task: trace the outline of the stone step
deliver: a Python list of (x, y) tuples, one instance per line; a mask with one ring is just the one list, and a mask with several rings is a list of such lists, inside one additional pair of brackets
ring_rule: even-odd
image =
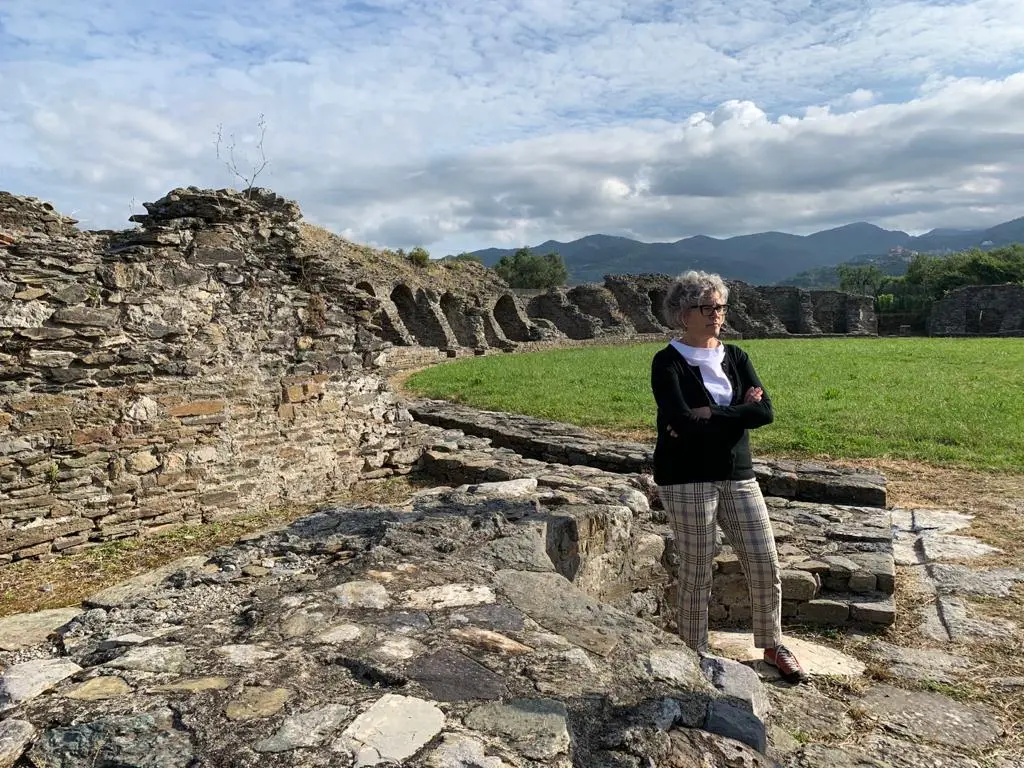
[[(650, 474), (652, 465), (653, 448), (650, 444), (612, 440), (586, 431), (574, 425), (510, 413), (480, 410), (463, 405), (436, 400), (415, 400), (406, 405), (416, 421), (446, 429), (460, 430), (466, 434), (488, 438), (495, 447), (510, 449), (525, 457), (558, 464), (583, 465), (612, 472)], [(878, 507), (886, 507), (886, 480), (881, 474), (829, 467), (813, 461), (755, 461), (755, 472), (765, 495), (810, 502)]]
[[(592, 558), (600, 583), (579, 584), (603, 599), (661, 624), (670, 619), (674, 597), (672, 588), (678, 561), (674, 551), (673, 534), (664, 511), (649, 507), (650, 489), (637, 474), (609, 472), (583, 465), (566, 465), (525, 458), (508, 448), (495, 448), (486, 438), (467, 436), (462, 432), (421, 425), (425, 447), (420, 469), (448, 485), (473, 487), (475, 493), (492, 484), (521, 499), (535, 499), (556, 517), (582, 503), (629, 507), (633, 514), (620, 519), (621, 531), (613, 535), (593, 519), (579, 520), (570, 529), (565, 550), (576, 562), (572, 573), (587, 573), (585, 561)], [(874, 507), (805, 502), (768, 496), (766, 500), (782, 567), (786, 622), (884, 626), (894, 621), (895, 564), (890, 511)], [(713, 622), (749, 623), (750, 609), (747, 587), (738, 559), (726, 542), (721, 544), (715, 560), (711, 612)], [(617, 541), (633, 562), (630, 568), (608, 571), (608, 541)], [(548, 531), (548, 546), (559, 537)]]

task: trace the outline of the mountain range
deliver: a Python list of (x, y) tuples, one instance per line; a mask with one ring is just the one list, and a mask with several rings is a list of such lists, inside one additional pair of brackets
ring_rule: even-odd
[[(601, 282), (605, 274), (648, 273), (675, 274), (690, 268), (714, 271), (725, 277), (757, 284), (785, 284), (787, 279), (807, 270), (835, 265), (861, 257), (884, 255), (897, 248), (928, 253), (949, 253), (975, 247), (990, 248), (1024, 241), (1024, 216), (986, 229), (936, 229), (916, 237), (902, 231), (887, 230), (866, 222), (857, 222), (803, 236), (774, 231), (720, 239), (701, 235), (670, 242), (646, 243), (623, 237), (595, 234), (569, 242), (548, 241), (529, 248), (532, 253), (545, 254), (553, 251), (562, 255), (572, 283)], [(473, 252), (485, 265), (494, 266), (504, 255), (511, 255), (516, 249), (489, 248)]]

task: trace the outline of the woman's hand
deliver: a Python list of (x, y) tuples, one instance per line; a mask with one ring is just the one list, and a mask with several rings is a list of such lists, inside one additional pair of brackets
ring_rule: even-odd
[[(710, 419), (712, 414), (709, 406), (700, 407), (691, 409), (690, 416), (691, 420), (700, 421)], [(671, 426), (667, 426), (667, 431), (670, 436), (677, 439), (679, 436)]]
[(747, 390), (744, 399), (744, 403), (756, 403), (761, 401), (763, 393), (763, 389), (760, 387), (752, 387)]

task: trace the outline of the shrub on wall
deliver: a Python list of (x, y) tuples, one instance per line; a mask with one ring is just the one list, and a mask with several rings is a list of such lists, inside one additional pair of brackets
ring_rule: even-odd
[(422, 267), (427, 265), (430, 260), (430, 254), (426, 249), (420, 246), (415, 246), (408, 254), (408, 258), (414, 265)]

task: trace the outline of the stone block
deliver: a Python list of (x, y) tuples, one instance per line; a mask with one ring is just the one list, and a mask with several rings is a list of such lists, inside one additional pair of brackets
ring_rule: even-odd
[(72, 445), (76, 447), (85, 445), (109, 442), (112, 438), (112, 433), (108, 428), (102, 427), (92, 427), (75, 432), (72, 436)]
[(714, 562), (717, 567), (719, 573), (724, 575), (729, 574), (741, 574), (742, 570), (738, 556), (734, 553), (728, 552), (716, 556)]
[(144, 474), (152, 471), (160, 467), (161, 461), (149, 449), (131, 454), (127, 457), (126, 461), (128, 469), (138, 474)]
[(872, 573), (862, 570), (852, 573), (849, 579), (849, 590), (856, 593), (866, 593), (875, 591), (877, 587), (877, 583), (876, 576)]
[(226, 401), (217, 399), (218, 400), (200, 400), (183, 403), (168, 408), (168, 415), (179, 418), (186, 417), (205, 416), (223, 413), (227, 406)]
[(54, 551), (60, 551), (86, 543), (89, 539), (89, 534), (84, 533), (78, 535), (59, 538), (53, 541), (52, 545)]
[(841, 601), (825, 599), (816, 599), (807, 602), (800, 606), (798, 613), (800, 619), (811, 623), (832, 624), (840, 625), (848, 622), (850, 615), (850, 605)]
[(119, 314), (117, 310), (93, 308), (77, 306), (78, 307), (67, 307), (56, 311), (53, 315), (53, 321), (71, 325), (91, 326), (101, 328), (110, 328), (117, 324)]
[(886, 626), (894, 625), (896, 618), (896, 609), (895, 600), (890, 597), (886, 599), (867, 602), (853, 602), (850, 607), (850, 616), (853, 621)]
[(858, 564), (861, 569), (875, 575), (877, 590), (887, 594), (893, 594), (895, 589), (895, 557), (889, 552), (857, 552), (846, 555), (850, 560)]
[(729, 606), (740, 605), (744, 604), (749, 605), (749, 590), (746, 579), (742, 574), (719, 574), (713, 581), (712, 591), (715, 599)]
[(26, 559), (37, 558), (49, 554), (52, 550), (52, 545), (49, 541), (17, 551), (12, 554), (15, 561)]
[(783, 569), (781, 575), (783, 596), (785, 600), (800, 601), (811, 600), (817, 596), (819, 589), (819, 582), (813, 574), (803, 570), (797, 570)]

